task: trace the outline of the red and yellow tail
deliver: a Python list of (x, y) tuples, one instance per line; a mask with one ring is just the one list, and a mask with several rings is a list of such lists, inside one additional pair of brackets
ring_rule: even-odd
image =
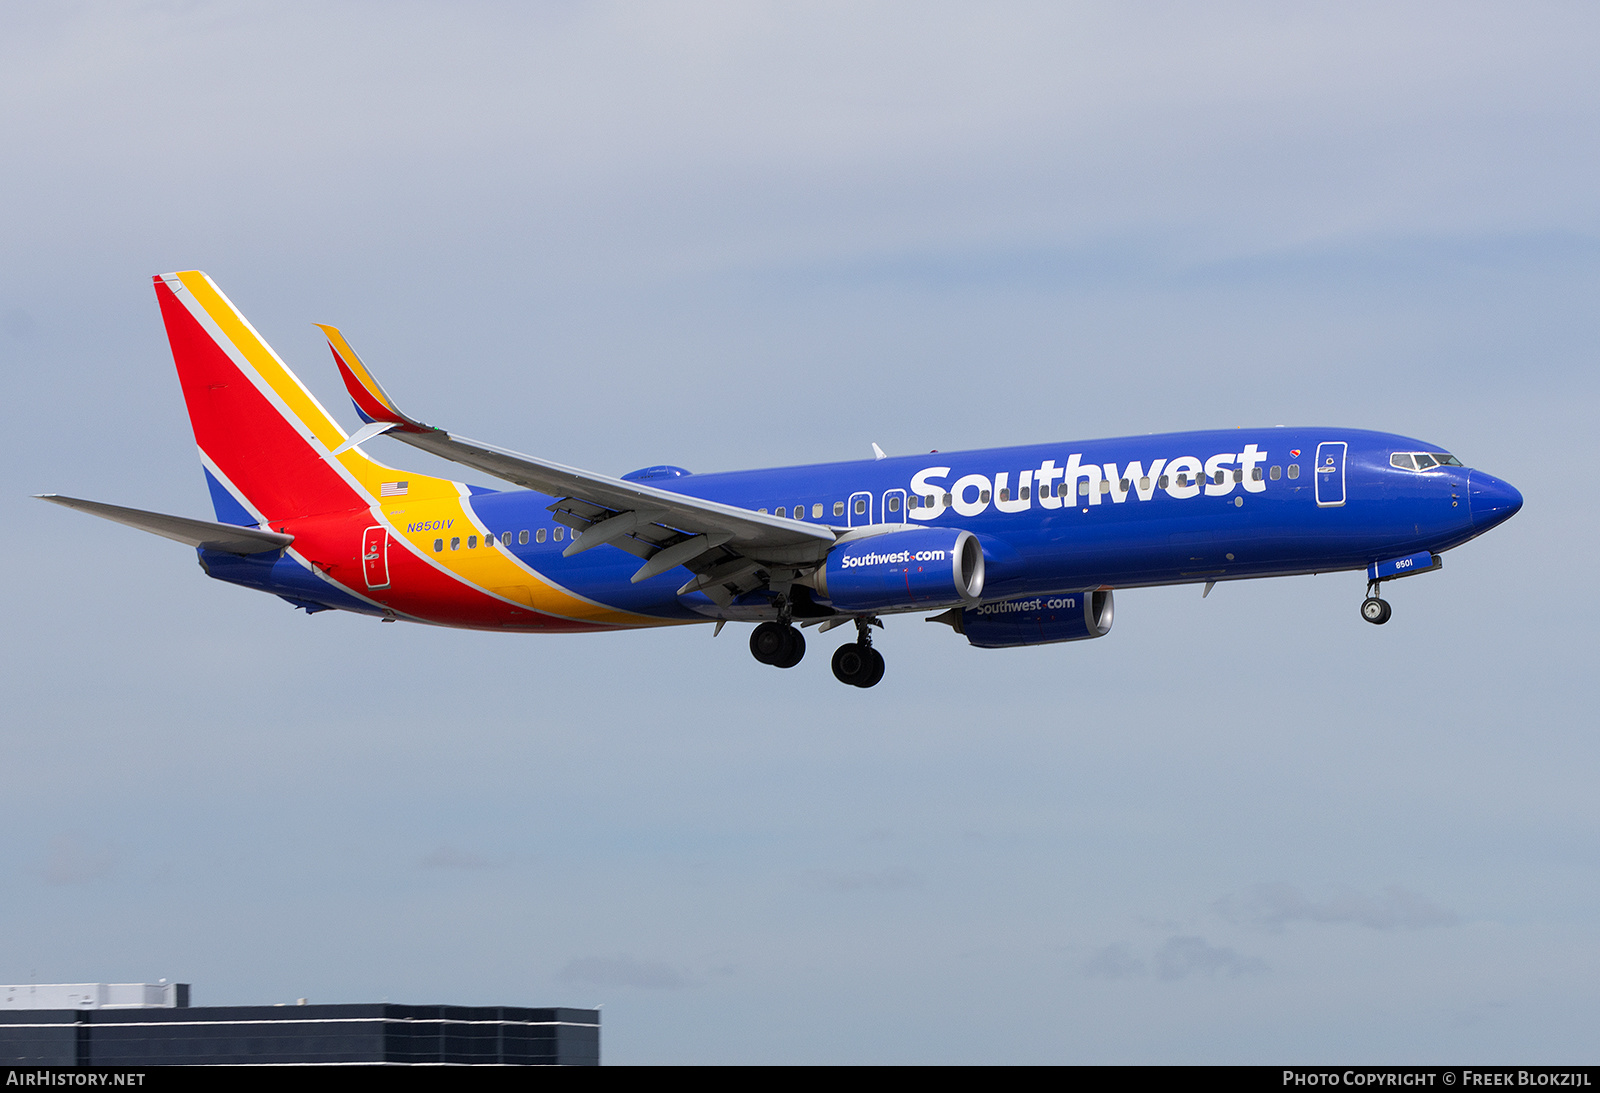
[[(204, 272), (188, 271), (155, 277), (154, 282), (196, 440), (213, 485), (219, 518), (238, 517), (237, 511), (223, 512), (230, 500), (248, 513), (252, 521), (262, 523), (369, 507), (384, 495), (383, 485), (399, 473), (352, 449), (333, 455), (347, 435)], [(409, 497), (455, 496), (457, 487), (448, 480), (406, 472)]]
[[(155, 277), (155, 287), (198, 447), (208, 475), (219, 520), (242, 525), (260, 524), (296, 536), (287, 553), (326, 582), (398, 616), (446, 625), (543, 630), (578, 630), (661, 623), (576, 596), (529, 566), (493, 539), (495, 534), (472, 508), (470, 487), (452, 480), (392, 469), (345, 444), (346, 433), (204, 273), (189, 271)], [(341, 371), (358, 370), (375, 392), (369, 407), (356, 404), (365, 416), (388, 418), (392, 406), (337, 330), (324, 327)], [(380, 580), (365, 571), (363, 558), (371, 555), (386, 558)], [(447, 551), (437, 529), (455, 528)], [(397, 427), (427, 428), (402, 417)]]

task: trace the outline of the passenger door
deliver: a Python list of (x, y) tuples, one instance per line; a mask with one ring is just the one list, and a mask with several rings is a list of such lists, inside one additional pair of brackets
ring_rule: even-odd
[(1344, 442), (1323, 442), (1318, 445), (1315, 464), (1315, 489), (1317, 505), (1321, 507), (1335, 507), (1344, 505), (1346, 497), (1345, 468), (1348, 444)]
[(374, 526), (366, 529), (363, 537), (362, 550), (363, 566), (367, 587), (372, 590), (387, 588), (390, 583), (387, 564), (387, 550), (388, 536), (385, 528), (381, 526)]

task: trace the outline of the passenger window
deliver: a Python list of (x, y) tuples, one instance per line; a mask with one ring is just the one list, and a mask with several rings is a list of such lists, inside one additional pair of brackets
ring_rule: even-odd
[(476, 535), (468, 536), (467, 545), (468, 549), (476, 549), (478, 542), (478, 538)]
[(1179, 473), (1176, 478), (1177, 484), (1180, 488), (1189, 486), (1187, 473)]
[(461, 541), (459, 537), (452, 537), (450, 541), (450, 548), (452, 551), (459, 550), (460, 548)]
[(768, 514), (768, 508), (762, 507), (757, 511), (761, 514)]
[(844, 514), (844, 502), (833, 502), (833, 516), (839, 516)]
[(1300, 469), (1298, 464), (1290, 464), (1287, 471), (1289, 479), (1297, 479), (1300, 473)]
[(528, 544), (530, 537), (529, 531), (525, 529), (519, 532), (518, 537), (519, 544), (524, 545)]
[(566, 528), (558, 526), (553, 531), (553, 542), (559, 542), (563, 541)]
[(887, 507), (889, 512), (899, 512), (901, 505), (899, 495), (894, 495), (889, 498)]
[(980, 490), (980, 495), (979, 499), (980, 503), (985, 504), (989, 503), (991, 499), (991, 492), (988, 490)]
[(812, 519), (821, 519), (823, 515), (823, 507), (822, 503), (813, 503)]
[(1214, 473), (1212, 480), (1212, 485), (1219, 485), (1223, 484), (1224, 478), (1224, 472), (1219, 470)]
[(947, 492), (943, 496), (943, 504), (947, 507), (951, 506), (953, 502), (953, 495)]
[(920, 495), (911, 495), (908, 500), (908, 508), (915, 509), (921, 507), (922, 500)]
[(775, 515), (781, 518), (787, 518), (787, 508), (783, 506), (779, 506), (775, 511)]
[(1010, 492), (1009, 488), (1001, 488), (999, 499), (1002, 501), (1010, 501)]
[(1162, 475), (1159, 479), (1158, 485), (1160, 489), (1165, 489), (1169, 488), (1169, 475)]
[(1139, 482), (1139, 489), (1142, 491), (1147, 491), (1151, 488), (1149, 476), (1142, 476)]
[(1111, 482), (1107, 479), (1102, 479), (1099, 492), (1102, 494), (1109, 494), (1111, 491)]
[(444, 543), (443, 539), (436, 539), (433, 548), (435, 552), (442, 552), (444, 548)]
[(1256, 467), (1252, 469), (1252, 480), (1257, 482), (1262, 481), (1264, 476), (1262, 468)]
[(1026, 501), (1031, 499), (1031, 487), (1025, 486), (1021, 488), (1020, 495), (1020, 499)]
[(1270, 478), (1275, 481), (1280, 480), (1281, 476), (1281, 467), (1275, 465), (1270, 468)]
[(511, 545), (512, 533), (508, 531), (501, 534), (501, 544), (508, 547)]
[(857, 499), (854, 504), (854, 511), (856, 515), (861, 515), (865, 514), (866, 508), (866, 504), (865, 499)]
[(537, 543), (541, 544), (545, 542), (547, 537), (547, 529), (541, 528), (536, 531), (535, 537)]
[[(1242, 468), (1237, 468), (1233, 473), (1235, 483), (1242, 483), (1243, 479), (1243, 472)], [(1259, 478), (1259, 472), (1258, 470), (1255, 477)]]
[(1127, 492), (1130, 488), (1131, 483), (1129, 479), (1124, 478), (1120, 480), (1119, 487), (1120, 492)]
[(795, 505), (793, 512), (793, 518), (797, 520), (802, 520), (805, 516), (804, 505)]

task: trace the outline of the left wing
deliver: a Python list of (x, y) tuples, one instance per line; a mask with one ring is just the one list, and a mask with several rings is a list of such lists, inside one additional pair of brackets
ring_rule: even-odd
[(350, 397), (368, 424), (349, 437), (348, 447), (385, 433), (420, 449), (560, 500), (550, 507), (557, 520), (579, 532), (563, 553), (568, 556), (608, 542), (645, 560), (631, 580), (639, 582), (683, 564), (697, 575), (679, 593), (701, 590), (720, 602), (767, 582), (774, 568), (806, 570), (821, 562), (838, 539), (834, 528), (780, 517), (581, 470), (451, 434), (403, 414), (335, 328), (321, 324)]

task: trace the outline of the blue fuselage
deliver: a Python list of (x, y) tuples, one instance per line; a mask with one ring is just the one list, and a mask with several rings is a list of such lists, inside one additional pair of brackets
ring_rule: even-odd
[[(838, 527), (901, 525), (965, 528), (981, 538), (987, 567), (984, 600), (1102, 587), (1119, 588), (1361, 569), (1380, 559), (1453, 548), (1509, 518), (1522, 504), (1516, 489), (1487, 473), (1446, 462), (1421, 470), (1393, 464), (1397, 453), (1441, 453), (1446, 449), (1402, 436), (1350, 429), (1271, 428), (1165, 434), (711, 474), (659, 473), (648, 484), (683, 494)], [(639, 559), (609, 546), (566, 557), (549, 507), (557, 500), (536, 493), (473, 490), (471, 506), (499, 539), (509, 532), (512, 553), (566, 589), (616, 608), (664, 619), (703, 618), (710, 603), (697, 593), (679, 598), (683, 569), (630, 585)]]

